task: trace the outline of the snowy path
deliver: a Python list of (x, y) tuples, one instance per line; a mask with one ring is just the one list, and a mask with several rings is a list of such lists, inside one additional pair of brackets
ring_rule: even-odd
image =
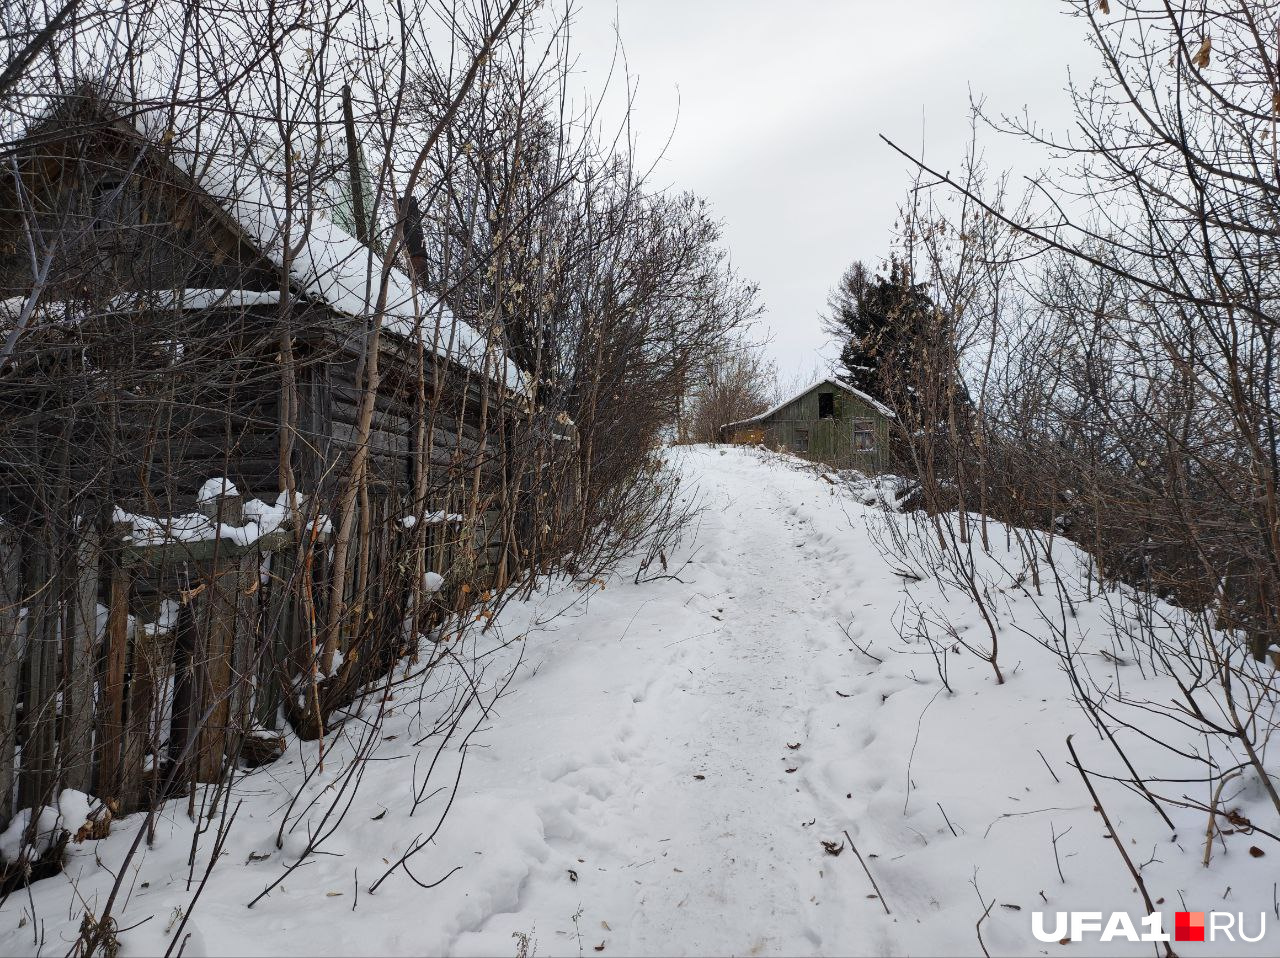
[[(583, 938), (627, 954), (731, 952), (792, 954), (843, 950), (823, 937), (831, 922), (820, 913), (833, 892), (830, 869), (857, 867), (852, 858), (823, 860), (819, 839), (841, 839), (840, 828), (857, 829), (850, 810), (878, 788), (877, 775), (840, 776), (814, 752), (817, 727), (839, 728), (822, 715), (856, 655), (839, 629), (867, 607), (881, 606), (900, 586), (865, 537), (859, 562), (840, 552), (852, 532), (847, 502), (819, 479), (748, 455), (699, 452), (709, 460), (698, 470), (705, 507), (693, 562), (674, 580), (593, 598), (588, 618), (618, 628), (618, 636), (598, 635), (562, 666), (578, 678), (547, 680), (557, 690), (573, 685), (583, 697), (568, 703), (539, 702), (532, 682), (514, 694), (503, 713), (536, 715), (537, 734), (514, 733), (530, 775), (541, 775), (552, 787), (539, 813), (559, 861), (530, 877), (513, 911), (496, 915), (454, 945), (460, 954), (505, 950), (513, 930), (524, 930), (555, 952), (574, 929), (565, 923), (581, 903)], [(892, 625), (878, 613), (866, 625), (871, 641), (887, 640)], [(868, 748), (875, 737), (845, 720), (846, 733)], [(879, 904), (858, 894), (853, 911), (879, 912)], [(497, 743), (489, 760), (504, 766), (511, 758)], [(842, 693), (857, 696), (857, 678), (843, 682)], [(567, 881), (571, 865), (580, 879)]]
[[(1119, 772), (1118, 762), (1075, 705), (1057, 660), (1031, 638), (1045, 626), (1020, 590), (997, 587), (997, 603), (1012, 626), (1001, 628), (1005, 685), (996, 685), (989, 665), (955, 647), (945, 654), (953, 694), (945, 694), (928, 651), (899, 636), (895, 623), (909, 602), (960, 633), (983, 631), (973, 604), (930, 579), (908, 586), (876, 548), (872, 532), (884, 518), (811, 469), (744, 449), (694, 449), (681, 454), (684, 475), (696, 483), (706, 504), (693, 561), (673, 580), (608, 589), (558, 635), (542, 636), (544, 664), (508, 700), (485, 761), (491, 789), (513, 774), (532, 801), (545, 836), (512, 896), (449, 943), (459, 955), (510, 954), (512, 933), (529, 934), (540, 955), (629, 954), (912, 955), (981, 953), (974, 926), (989, 904), (982, 942), (992, 955), (1054, 954), (1059, 947), (1030, 936), (1032, 911), (1082, 910), (1142, 912), (1141, 902), (1065, 752), (1068, 732), (1093, 770)], [(1104, 785), (1108, 809), (1164, 907), (1213, 908), (1227, 894), (1255, 929), (1259, 910), (1270, 912), (1274, 867), (1246, 852), (1252, 840), (1241, 833), (1218, 851), (1213, 870), (1198, 863), (1205, 821), (1199, 811), (1171, 809), (1177, 830), (1171, 834), (1141, 798), (1117, 785)], [(1078, 601), (1074, 625), (1082, 651), (1114, 647), (1106, 601)], [(1097, 940), (1072, 941), (1072, 955), (1151, 954), (1151, 945)], [(821, 842), (844, 844), (847, 830), (873, 873), (893, 914), (887, 916), (854, 854), (827, 855)], [(1140, 765), (1168, 770), (1169, 757), (1138, 736), (1126, 736), (1126, 749)], [(1275, 815), (1254, 786), (1232, 798), (1256, 821), (1271, 821)], [(1213, 953), (1214, 946), (1179, 943), (1179, 954)], [(1266, 941), (1231, 952), (1270, 954)], [(1141, 680), (1131, 665), (1120, 681)], [(1169, 699), (1167, 686), (1148, 694)]]

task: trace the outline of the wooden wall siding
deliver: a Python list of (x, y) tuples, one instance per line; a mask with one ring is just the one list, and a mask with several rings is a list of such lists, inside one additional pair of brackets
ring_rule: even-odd
[[(422, 428), (427, 431), (425, 463), (417, 449), (420, 412), (415, 383), (412, 392), (394, 376), (387, 376), (377, 394), (369, 439), (369, 467), (372, 480), (383, 487), (399, 487), (404, 495), (414, 488), (420, 471), (424, 470), (430, 509), (445, 509), (441, 500), (478, 469), (486, 487), (499, 480), (504, 465), (498, 445), (489, 439), (512, 410), (496, 393), (489, 402), (488, 422), (482, 423), (482, 384), (450, 370), (440, 370), (430, 365), (425, 369), (426, 407)], [(312, 364), (300, 391), (304, 392), (296, 468), (308, 487), (326, 496), (332, 493), (334, 480), (343, 474), (342, 465), (356, 449), (361, 396), (355, 378), (359, 362), (352, 356)], [(387, 347), (383, 362), (404, 368), (412, 361), (395, 345)]]
[[(884, 472), (888, 464), (889, 420), (883, 413), (842, 389), (821, 384), (788, 403), (767, 418), (735, 428), (732, 441), (739, 443), (762, 443), (770, 448), (781, 449), (839, 468), (851, 468), (870, 473)], [(853, 433), (855, 423), (860, 420), (871, 423), (876, 437), (874, 450), (862, 451), (854, 448)], [(819, 393), (834, 393), (834, 418), (819, 419)]]
[[(177, 364), (144, 350), (122, 348), (111, 355), (62, 343), (43, 352), (37, 361), (11, 373), (0, 396), (0, 438), (7, 454), (0, 468), (0, 514), (19, 522), (27, 504), (41, 501), (42, 493), (32, 484), (59, 473), (51, 464), (64, 459), (66, 485), (137, 512), (173, 515), (193, 510), (195, 488), (203, 478), (225, 474), (245, 493), (272, 501), (278, 487), (279, 371), (263, 350), (246, 346), (245, 355), (235, 362), (202, 355), (197, 345)], [(239, 330), (275, 320), (234, 311), (212, 311), (223, 324)], [(116, 336), (121, 341), (148, 324), (148, 317), (118, 316)], [(181, 335), (192, 314), (163, 314), (170, 336)], [(233, 345), (244, 337), (228, 336)]]
[[(241, 755), (241, 741), (254, 725), (275, 729), (292, 678), (311, 669), (313, 629), (326, 621), (332, 579), (326, 539), (304, 541), (291, 530), (250, 546), (129, 546), (107, 519), (112, 505), (157, 518), (196, 511), (195, 491), (206, 478), (227, 476), (244, 496), (273, 502), (280, 488), (281, 372), (278, 356), (280, 330), (295, 332), (298, 410), (291, 463), (299, 491), (328, 513), (358, 439), (360, 324), (311, 303), (180, 312), (107, 308), (115, 293), (182, 288), (277, 289), (280, 278), (230, 223), (149, 158), (137, 165), (134, 142), (108, 131), (100, 140), (22, 157), (22, 174), (44, 224), (76, 226), (57, 212), (91, 195), (92, 184), (125, 169), (146, 223), (135, 237), (84, 226), (52, 294), (78, 294), (81, 324), (27, 338), (0, 394), (0, 634), (0, 828), (18, 807), (47, 803), (61, 787), (75, 787), (137, 809), (158, 795), (160, 776), (177, 768), (175, 782), (216, 781)], [(358, 504), (362, 549), (353, 550), (346, 597), (352, 612), (342, 623), (343, 650), (367, 635), (380, 637), (354, 668), (369, 680), (396, 655), (409, 592), (405, 555), (421, 548), (426, 568), (445, 576), (445, 588), (414, 613), (423, 632), (520, 568), (523, 540), (543, 537), (502, 495), (511, 487), (522, 504), (539, 497), (574, 507), (577, 441), (557, 446), (565, 462), (524, 470), (526, 440), (539, 443), (522, 403), (473, 374), (431, 356), (425, 374), (429, 421), (422, 424), (414, 346), (387, 334), (369, 444), (371, 488)], [(28, 293), (32, 281), (20, 251), (23, 226), (11, 187), (0, 177), (0, 297)], [(426, 510), (464, 514), (468, 521), (406, 528), (400, 518)], [(168, 628), (155, 627), (167, 602), (179, 609)], [(99, 604), (107, 610), (104, 630), (97, 629)], [(427, 430), (425, 450), (417, 449), (419, 426)], [(426, 502), (411, 501), (422, 484)], [(25, 757), (15, 774), (15, 749)]]

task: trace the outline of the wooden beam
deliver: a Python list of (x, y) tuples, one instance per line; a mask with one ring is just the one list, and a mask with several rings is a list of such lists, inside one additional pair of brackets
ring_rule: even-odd
[(20, 552), (18, 531), (10, 525), (0, 525), (0, 828), (6, 827), (13, 813), (12, 802), (16, 753), (16, 709), (19, 686), (22, 644), (20, 633)]
[(81, 528), (75, 551), (74, 576), (74, 592), (69, 603), (63, 655), (63, 738), (61, 764), (63, 786), (86, 792), (92, 791), (93, 773), (94, 699), (99, 571), (101, 557), (99, 532), (93, 525), (86, 524)]
[(57, 785), (57, 707), (59, 687), (58, 663), (59, 575), (47, 537), (48, 530), (44, 528), (40, 539), (31, 541), (32, 549), (26, 560), (24, 591), (27, 597), (26, 634), (26, 690), (23, 716), (24, 736), (19, 788), (19, 806), (37, 808), (53, 799)]

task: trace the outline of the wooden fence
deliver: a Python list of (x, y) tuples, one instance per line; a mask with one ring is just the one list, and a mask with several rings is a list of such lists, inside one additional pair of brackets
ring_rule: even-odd
[[(242, 504), (237, 496), (219, 496), (200, 507), (219, 534), (203, 541), (137, 542), (129, 535), (130, 525), (79, 526), (71, 543), (51, 543), (52, 534), (19, 537), (11, 526), (0, 525), (0, 830), (18, 810), (51, 804), (62, 789), (74, 788), (108, 800), (127, 813), (191, 783), (220, 781), (235, 762), (257, 764), (279, 752), (280, 717), (301, 676), (310, 675), (315, 663), (316, 623), (323, 620), (328, 579), (328, 533), (319, 521), (292, 523), (255, 538), (223, 535), (224, 526), (243, 527)], [(379, 545), (365, 564), (366, 591), (379, 562), (390, 563), (410, 548), (426, 548), (425, 569), (447, 575), (465, 536), (478, 535), (449, 516), (424, 531), (397, 519), (389, 503), (373, 511)], [(387, 585), (401, 580), (383, 575), (376, 583), (385, 592), (362, 600), (381, 609), (383, 633), (399, 631), (408, 591)], [(453, 599), (447, 588), (435, 598), (442, 608)]]

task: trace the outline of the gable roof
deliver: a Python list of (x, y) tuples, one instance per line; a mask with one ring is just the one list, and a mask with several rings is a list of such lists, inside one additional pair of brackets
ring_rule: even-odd
[(842, 390), (860, 400), (890, 419), (895, 418), (894, 412), (887, 406), (865, 393), (833, 377), (824, 377), (779, 403), (765, 412), (750, 418), (725, 424), (727, 428), (758, 423), (772, 416), (797, 399), (824, 385), (830, 385)]
[[(256, 251), (279, 270), (288, 258), (290, 281), (299, 294), (349, 318), (368, 319), (376, 315), (383, 283), (383, 256), (357, 239), (332, 220), (329, 210), (289, 203), (287, 192), (262, 169), (251, 167), (245, 144), (224, 144), (220, 151), (208, 145), (225, 130), (212, 134), (195, 121), (188, 129), (175, 131), (169, 104), (131, 105), (127, 111), (87, 87), (65, 97), (28, 128), (28, 134), (51, 121), (64, 109), (92, 111), (109, 124), (134, 135), (181, 174), (227, 216)], [(452, 313), (442, 299), (415, 283), (404, 271), (393, 265), (386, 271), (382, 329), (394, 336), (410, 339), (420, 334), (428, 351), (497, 382), (513, 392), (528, 395), (528, 380), (497, 343)]]
[[(289, 262), (290, 277), (301, 292), (351, 318), (370, 318), (377, 312), (383, 273), (382, 256), (346, 232), (322, 210), (312, 210), (304, 219), (295, 212), (291, 223), (285, 200), (261, 175), (225, 168), (203, 174), (196, 182), (228, 212), (263, 255), (279, 269), (284, 265), (286, 245), (295, 246)], [(386, 296), (382, 314), (385, 331), (407, 339), (420, 333), (426, 346), (437, 354), (492, 379), (519, 393), (527, 388), (523, 375), (499, 346), (469, 324), (455, 316), (447, 306), (393, 265), (385, 273)]]

